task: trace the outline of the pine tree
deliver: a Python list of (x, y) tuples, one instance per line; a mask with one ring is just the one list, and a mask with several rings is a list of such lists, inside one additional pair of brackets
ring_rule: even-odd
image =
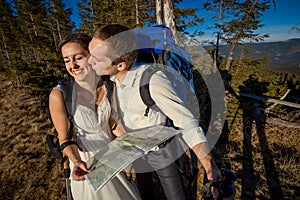
[(75, 24), (71, 20), (72, 8), (66, 8), (66, 5), (60, 0), (50, 0), (48, 3), (47, 8), (49, 15), (50, 25), (49, 27), (51, 31), (52, 37), (51, 41), (51, 46), (48, 46), (49, 50), (48, 55), (49, 56), (44, 59), (46, 67), (45, 66), (46, 70), (44, 71), (45, 77), (52, 79), (55, 77), (63, 76), (61, 75), (66, 72), (61, 69), (64, 69), (60, 52), (58, 52), (58, 44), (64, 37), (72, 32), (75, 28)]
[(199, 11), (198, 10), (197, 8), (180, 8), (179, 5), (184, 0), (174, 0), (174, 11), (176, 27), (177, 30), (182, 33), (187, 34), (194, 36), (198, 36), (203, 34), (204, 33), (196, 29), (197, 30), (191, 33), (189, 30), (191, 28), (196, 28), (201, 24), (204, 22), (204, 18), (203, 18), (195, 12)]
[(39, 90), (47, 86), (47, 77), (51, 76), (50, 70), (56, 73), (53, 67), (62, 64), (58, 60), (56, 35), (54, 28), (57, 28), (57, 24), (54, 23), (53, 19), (56, 19), (53, 10), (46, 0), (15, 0), (14, 3), (16, 11), (17, 26), (15, 27), (16, 31), (16, 39), (18, 42), (19, 54), (16, 55), (14, 67), (18, 69), (14, 71), (17, 78), (19, 85), (29, 87), (34, 90)]
[[(45, 48), (41, 48), (49, 45), (49, 39), (52, 38), (51, 31), (50, 32), (51, 23), (48, 17), (46, 6), (46, 2), (43, 0), (15, 0), (14, 2), (17, 12), (17, 18), (19, 31), (18, 38), (21, 47), (21, 51), (22, 59), (26, 61), (41, 61), (43, 58)], [(51, 41), (50, 43), (52, 46), (53, 44)]]
[[(104, 0), (100, 1), (96, 0), (83, 0), (82, 3), (78, 3), (80, 14), (81, 22), (80, 26), (80, 30), (88, 33), (92, 34), (94, 30), (98, 25), (114, 23), (122, 23), (130, 26), (134, 28), (137, 27), (141, 27), (156, 24), (156, 4), (155, 0), (149, 0), (145, 1), (137, 0), (134, 1), (130, 0), (113, 0), (115, 1), (108, 0)], [(174, 3), (174, 11), (176, 27), (178, 31), (187, 33), (188, 28), (198, 25), (198, 24), (204, 20), (196, 15), (196, 9), (190, 8), (179, 8), (178, 4), (182, 2), (182, 0), (175, 0)]]
[[(220, 27), (223, 20), (223, 14), (224, 10), (223, 5), (223, 0), (215, 0), (212, 2), (210, 1), (203, 4), (204, 9), (205, 9), (208, 11), (214, 11), (218, 13), (218, 18), (217, 16), (213, 16), (213, 19), (217, 21), (217, 23), (215, 23), (213, 27), (209, 27), (209, 29), (217, 29), (216, 34), (217, 32), (215, 48), (213, 50), (213, 54), (214, 66), (218, 68), (219, 68), (220, 63), (219, 58), (219, 48), (221, 33), (221, 29)], [(211, 43), (214, 45), (214, 42)]]
[(17, 20), (16, 15), (13, 8), (11, 4), (4, 0), (1, 0), (0, 9), (1, 9), (0, 16), (0, 22), (1, 44), (2, 48), (1, 55), (1, 72), (7, 76), (11, 81), (14, 87), (18, 87), (22, 85), (22, 77), (19, 72), (19, 64), (22, 63), (21, 66), (25, 66), (20, 58), (20, 48), (17, 35), (18, 35)]
[[(226, 71), (229, 71), (231, 65), (233, 53), (236, 46), (244, 40), (254, 41), (258, 42), (269, 36), (268, 34), (259, 34), (255, 32), (258, 29), (265, 25), (261, 21), (264, 11), (271, 8), (272, 6), (276, 7), (275, 0), (247, 0), (242, 2), (237, 0), (222, 0), (222, 14), (223, 12), (222, 20), (217, 23), (216, 28), (220, 28), (219, 36), (222, 41), (227, 43), (231, 45), (230, 52), (229, 50), (227, 61), (225, 68)], [(218, 9), (221, 1), (215, 0), (217, 1), (208, 1), (205, 5), (207, 10)]]
[(96, 5), (96, 1), (92, 0), (82, 0), (82, 3), (77, 3), (77, 4), (79, 8), (79, 15), (81, 19), (81, 23), (79, 28), (80, 30), (80, 31), (84, 32), (90, 35), (92, 34), (96, 26), (95, 15), (95, 10), (97, 9)]
[(81, 32), (82, 31), (92, 35), (96, 27), (103, 24), (120, 23), (126, 24), (133, 27), (137, 27), (136, 23), (142, 18), (139, 15), (137, 18), (137, 13), (135, 8), (140, 8), (137, 0), (136, 1), (128, 0), (115, 1), (105, 0), (100, 1), (96, 0), (84, 0), (78, 4), (80, 12), (81, 23), (79, 28)]
[(204, 19), (197, 15), (196, 12), (199, 10), (196, 8), (185, 8), (179, 7), (180, 3), (184, 2), (182, 1), (184, 0), (151, 0), (146, 2), (142, 2), (142, 4), (146, 5), (146, 10), (143, 11), (146, 12), (147, 18), (143, 17), (144, 21), (142, 23), (145, 25), (161, 24), (165, 24), (168, 25), (165, 20), (170, 20), (170, 18), (174, 18), (173, 17), (170, 13), (168, 17), (164, 13), (164, 9), (166, 9), (170, 3), (173, 3), (173, 12), (176, 29), (178, 31), (181, 33), (193, 35), (199, 35), (203, 34), (199, 31), (196, 31), (192, 33), (189, 32), (189, 28), (196, 27), (200, 24), (204, 22)]
[(49, 17), (51, 21), (51, 29), (53, 36), (53, 40), (55, 44), (55, 47), (57, 47), (58, 42), (61, 40), (75, 28), (75, 24), (71, 21), (70, 17), (72, 14), (72, 10), (69, 8), (64, 8), (67, 6), (60, 0), (50, 0), (49, 3), (48, 7), (49, 11)]
[(0, 0), (0, 38), (1, 54), (0, 60), (2, 64), (1, 66), (2, 72), (4, 69), (4, 67), (12, 63), (14, 48), (12, 48), (16, 45), (14, 43), (15, 39), (14, 32), (13, 26), (14, 28), (16, 24), (16, 20), (13, 14), (13, 10), (12, 12), (11, 5), (5, 0)]

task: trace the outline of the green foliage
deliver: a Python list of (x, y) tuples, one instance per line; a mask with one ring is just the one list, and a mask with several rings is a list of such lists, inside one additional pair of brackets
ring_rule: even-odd
[(263, 35), (255, 33), (255, 31), (263, 26), (261, 19), (263, 15), (264, 11), (271, 8), (272, 1), (268, 0), (260, 0), (255, 4), (251, 1), (246, 1), (242, 3), (235, 0), (231, 0), (225, 1), (223, 5), (224, 9), (228, 14), (229, 18), (225, 19), (220, 25), (222, 31), (221, 38), (224, 41), (228, 43), (232, 43), (238, 35), (239, 42), (245, 39), (253, 40), (257, 42), (262, 40), (269, 35)]
[(75, 28), (75, 24), (71, 21), (70, 17), (72, 14), (72, 10), (69, 8), (64, 8), (67, 6), (61, 1), (63, 0), (50, 0), (48, 3), (49, 14), (49, 18), (51, 22), (51, 26), (50, 28), (53, 34), (53, 41), (55, 45), (53, 46), (57, 47), (58, 42), (68, 34)]
[[(70, 18), (72, 10), (65, 5), (62, 0), (13, 0), (13, 2), (6, 0), (0, 0), (0, 32), (1, 36), (0, 45), (3, 47), (0, 54), (1, 68), (1, 72), (8, 76), (15, 87), (24, 87), (29, 88), (35, 91), (42, 91), (51, 86), (53, 81), (64, 74), (63, 65), (60, 54), (57, 49), (58, 42), (74, 29), (74, 23)], [(77, 31), (82, 31), (90, 35), (94, 32), (95, 27), (100, 24), (117, 23), (123, 23), (135, 27), (152, 24), (156, 21), (155, 10), (155, 1), (134, 1), (128, 0), (116, 1), (102, 0), (104, 1), (90, 0), (84, 0), (78, 3), (82, 23)], [(195, 9), (185, 9), (177, 8), (176, 5), (182, 1), (178, 0), (175, 3), (175, 14), (179, 30), (183, 31), (187, 28), (196, 25), (200, 18), (195, 15)]]
[(192, 33), (191, 33), (187, 30), (191, 28), (196, 28), (201, 24), (204, 22), (204, 18), (200, 17), (202, 16), (195, 13), (199, 10), (195, 8), (180, 8), (178, 4), (182, 2), (182, 0), (179, 1), (174, 1), (174, 11), (176, 26), (177, 30), (182, 33), (186, 34), (190, 34), (193, 36), (204, 34), (202, 32), (196, 29), (196, 31)]
[(259, 94), (273, 97), (280, 96), (284, 94), (286, 90), (286, 86), (280, 86), (280, 88), (277, 86), (280, 76), (273, 74), (268, 71), (263, 69), (263, 67), (268, 60), (265, 58), (255, 59), (251, 58), (243, 58), (240, 65), (240, 62), (235, 60), (232, 65), (232, 69), (230, 73), (231, 77), (230, 82), (230, 86), (236, 91), (240, 91), (240, 86), (245, 86), (243, 89), (244, 92), (252, 94)]
[[(299, 99), (300, 81), (299, 77), (291, 75), (285, 75), (285, 73), (280, 72), (276, 72), (269, 70), (264, 69), (263, 67), (267, 61), (266, 58), (257, 59), (249, 58), (243, 58), (241, 62), (236, 60), (233, 62), (229, 77), (225, 83), (225, 86), (228, 91), (242, 92), (259, 96), (265, 96), (277, 99), (281, 97), (286, 93), (288, 89), (292, 89), (291, 95), (298, 96)], [(246, 109), (246, 107), (250, 111), (252, 104), (256, 102), (267, 105), (271, 104), (261, 101), (255, 100), (248, 98), (239, 98), (231, 94), (227, 96), (227, 116), (233, 117), (234, 115), (240, 116), (243, 112), (237, 108), (241, 107), (240, 103), (243, 102), (243, 108)], [(221, 64), (221, 69), (224, 69), (226, 61)], [(289, 96), (286, 99), (290, 101)], [(295, 77), (293, 79), (287, 77)], [(291, 84), (292, 81), (295, 84)]]
[(15, 47), (17, 43), (15, 39), (15, 31), (14, 31), (17, 24), (16, 18), (14, 17), (12, 8), (11, 7), (9, 3), (4, 0), (0, 0), (0, 34), (1, 38), (0, 42), (1, 50), (1, 60), (0, 60), (3, 66), (4, 65), (6, 65), (10, 63), (10, 59), (14, 56), (14, 52), (18, 51)]
[(64, 9), (65, 5), (59, 0), (53, 0), (49, 1), (43, 0), (14, 0), (12, 4), (5, 0), (1, 0), (0, 9), (0, 30), (1, 38), (0, 43), (3, 48), (0, 55), (1, 67), (1, 73), (6, 75), (11, 81), (14, 87), (21, 87), (28, 88), (33, 91), (38, 91), (43, 92), (54, 85), (53, 81), (63, 74), (61, 57), (57, 50), (57, 45), (60, 40), (74, 28), (74, 23), (70, 21), (71, 9)]
[[(79, 29), (79, 30), (87, 33), (88, 34), (92, 35), (96, 27), (103, 24), (118, 23), (122, 23), (134, 27), (136, 26), (136, 22), (135, 1), (126, 0), (118, 1), (113, 1), (105, 0), (101, 1), (93, 0), (84, 0), (78, 4), (80, 12), (81, 23)], [(142, 13), (144, 11), (138, 10)]]
[[(268, 0), (246, 1), (241, 2), (237, 0), (215, 0), (213, 1), (208, 1), (204, 3), (204, 8), (208, 11), (217, 11), (219, 16), (214, 18), (217, 22), (213, 28), (217, 30), (217, 43), (216, 52), (218, 55), (218, 45), (220, 40), (231, 45), (228, 55), (225, 70), (229, 71), (231, 67), (232, 56), (237, 45), (238, 44), (245, 41), (255, 41), (257, 42), (265, 40), (263, 39), (270, 36), (267, 34), (259, 34), (255, 31), (264, 26), (261, 19), (265, 10), (272, 8), (272, 4), (276, 8), (275, 0)], [(216, 54), (216, 58), (220, 57)], [(217, 66), (220, 63), (216, 62)]]
[[(84, 0), (78, 4), (80, 11), (81, 24), (80, 25), (79, 30), (87, 33), (91, 35), (94, 31), (95, 28), (99, 25), (113, 23), (121, 23), (126, 24), (134, 28), (137, 27), (152, 25), (156, 23), (156, 13), (155, 0), (144, 1), (136, 0), (138, 1), (127, 0), (115, 1), (105, 0), (101, 1), (93, 0)], [(187, 33), (187, 29), (198, 25), (203, 22), (203, 19), (196, 15), (197, 9), (193, 8), (179, 8), (178, 4), (182, 2), (182, 0), (174, 1), (174, 12), (177, 29), (181, 32)]]
[[(5, 73), (16, 87), (25, 87), (30, 88), (36, 91), (42, 91), (52, 87), (55, 81), (65, 73), (61, 57), (57, 49), (57, 44), (63, 37), (74, 29), (74, 23), (69, 19), (72, 12), (70, 8), (65, 8), (65, 4), (60, 0), (15, 0), (13, 5), (5, 0), (1, 0), (0, 9), (0, 30), (1, 38), (0, 43), (3, 48), (0, 55), (1, 67), (1, 73)], [(79, 4), (80, 12), (80, 16), (82, 20), (79, 30), (92, 34), (94, 28), (99, 24), (114, 23), (124, 23), (134, 27), (148, 25), (154, 23), (156, 19), (155, 14), (155, 1), (131, 1), (127, 0), (117, 1), (108, 1), (84, 0)], [(241, 67), (238, 61), (234, 62), (234, 69), (231, 73), (232, 77), (231, 86), (236, 90), (252, 73), (257, 75), (259, 79), (270, 82), (269, 79), (275, 80), (278, 75), (266, 76), (260, 67), (265, 61), (263, 60), (243, 59)], [(178, 31), (186, 31), (186, 28), (194, 26), (203, 20), (195, 15), (196, 9), (190, 8), (179, 8), (178, 5), (183, 1), (179, 0), (174, 2), (174, 9)], [(267, 95), (275, 96), (284, 93), (284, 89), (272, 88), (273, 84), (269, 84)], [(236, 11), (234, 6), (233, 8), (226, 7), (229, 13)], [(259, 12), (254, 16), (261, 16), (261, 13)], [(227, 1), (228, 5), (234, 1)], [(195, 84), (202, 84), (200, 81)], [(234, 21), (230, 24), (238, 23)], [(268, 8), (264, 5), (264, 9)], [(137, 25), (137, 18), (139, 22)]]

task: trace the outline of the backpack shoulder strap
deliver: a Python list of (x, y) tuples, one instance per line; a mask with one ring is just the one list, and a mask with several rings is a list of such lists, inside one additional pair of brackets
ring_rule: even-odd
[(150, 94), (149, 83), (151, 78), (153, 74), (159, 70), (158, 68), (154, 67), (148, 67), (143, 73), (140, 80), (140, 85), (139, 90), (141, 98), (143, 102), (147, 107), (145, 111), (144, 116), (148, 116), (149, 110), (155, 103)]
[(60, 80), (58, 84), (59, 84), (62, 90), (63, 95), (66, 108), (68, 116), (68, 117), (72, 117), (72, 93), (74, 82), (73, 78), (71, 77), (70, 77)]
[[(141, 98), (143, 102), (147, 107), (144, 113), (144, 116), (148, 116), (149, 111), (152, 106), (156, 104), (154, 100), (152, 98), (150, 92), (149, 83), (152, 76), (152, 75), (158, 71), (160, 71), (162, 70), (157, 67), (148, 67), (143, 73), (141, 77), (139, 90)], [(166, 122), (165, 125), (169, 127), (174, 127), (172, 128), (179, 129), (173, 125), (173, 121), (167, 116)]]
[(70, 121), (70, 127), (68, 131), (68, 138), (72, 138), (73, 136), (73, 123), (72, 106), (72, 93), (73, 89), (74, 81), (72, 77), (69, 77), (65, 79), (64, 78), (62, 82), (63, 86), (62, 88), (65, 88), (61, 91), (63, 91), (64, 100), (67, 113), (69, 121)]
[(107, 92), (107, 96), (109, 100), (110, 104), (112, 101), (112, 95), (114, 87), (114, 85), (113, 81), (110, 80), (110, 76), (106, 75), (105, 75), (101, 77), (106, 88)]
[[(65, 106), (69, 121), (70, 121), (70, 127), (68, 131), (68, 137), (71, 138), (73, 133), (72, 134), (73, 128), (73, 119), (71, 110), (72, 108), (72, 93), (74, 81), (73, 80), (71, 77), (69, 77), (58, 81), (58, 85), (59, 85), (63, 94), (64, 102)], [(52, 117), (51, 117), (50, 113), (50, 109), (49, 107), (46, 111), (47, 115), (50, 120), (51, 124), (53, 125)], [(56, 131), (54, 131), (54, 135), (57, 137), (58, 135)]]
[[(72, 138), (73, 132), (73, 120), (71, 114), (72, 99), (73, 79), (70, 77), (59, 81), (58, 84), (60, 87), (63, 94), (64, 102), (70, 124), (70, 127), (67, 134), (68, 134), (68, 138)], [(46, 139), (46, 141), (52, 155), (56, 158), (62, 161), (60, 162), (63, 163), (67, 160), (67, 157), (63, 155), (62, 151), (61, 151), (58, 138), (58, 134), (56, 130), (54, 130), (54, 135), (47, 134)], [(48, 117), (52, 125), (53, 125), (52, 116), (51, 118), (50, 112), (50, 108), (48, 107), (46, 111)]]

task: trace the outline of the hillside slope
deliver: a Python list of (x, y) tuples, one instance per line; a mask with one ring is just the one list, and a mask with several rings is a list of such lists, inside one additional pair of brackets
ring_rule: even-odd
[(61, 166), (58, 161), (53, 159), (50, 155), (44, 140), (46, 133), (52, 131), (45, 113), (45, 109), (41, 107), (39, 96), (34, 98), (27, 94), (24, 89), (14, 89), (4, 77), (0, 75), (0, 107), (1, 111), (0, 118), (0, 156), (1, 160), (0, 165), (0, 195), (2, 200), (18, 200), (25, 199), (56, 200), (66, 199), (63, 191), (64, 181)]
[[(242, 45), (238, 45), (234, 53), (234, 59), (238, 59), (240, 56), (243, 48), (245, 51), (244, 56), (250, 58), (256, 58), (269, 57), (269, 62), (268, 67), (298, 67), (300, 64), (300, 38), (296, 38), (288, 40), (284, 41), (274, 42), (250, 43), (246, 43)], [(220, 55), (227, 58), (229, 50), (229, 45), (222, 45), (220, 48)], [(249, 53), (245, 53), (246, 51)]]

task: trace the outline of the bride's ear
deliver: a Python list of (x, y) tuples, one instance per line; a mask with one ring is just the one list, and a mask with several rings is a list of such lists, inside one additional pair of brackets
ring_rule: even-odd
[(126, 65), (127, 66), (125, 62), (120, 62), (117, 66), (118, 71), (122, 71), (126, 69)]

